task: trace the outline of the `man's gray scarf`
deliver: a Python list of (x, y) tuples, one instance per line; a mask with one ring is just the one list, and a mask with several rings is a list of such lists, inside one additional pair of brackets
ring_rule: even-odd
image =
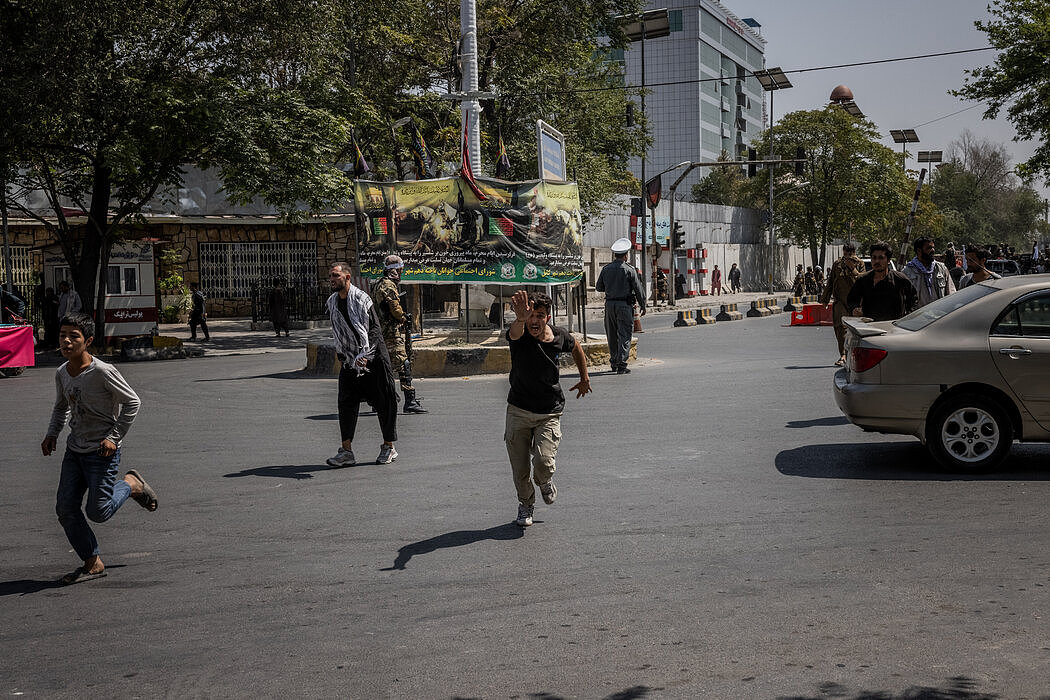
[(352, 329), (338, 307), (338, 293), (334, 293), (328, 298), (327, 303), (337, 352), (346, 358), (344, 364), (354, 367), (359, 359), (371, 357), (374, 353), (374, 348), (369, 345), (369, 318), (372, 306), (372, 301), (368, 294), (354, 286), (348, 284), (347, 314), (353, 327)]

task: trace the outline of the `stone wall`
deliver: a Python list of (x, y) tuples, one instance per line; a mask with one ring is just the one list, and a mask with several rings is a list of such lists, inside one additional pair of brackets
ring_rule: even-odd
[[(125, 228), (125, 237), (130, 240), (148, 238), (156, 241), (156, 270), (158, 279), (170, 273), (160, 262), (160, 253), (165, 249), (175, 250), (186, 282), (200, 282), (199, 243), (210, 243), (315, 241), (317, 245), (317, 279), (319, 283), (327, 278), (328, 269), (334, 262), (347, 262), (353, 264), (356, 260), (356, 239), (353, 221), (344, 216), (334, 220), (285, 224), (275, 220), (271, 222), (246, 222), (234, 217), (203, 217), (178, 221), (157, 221)], [(32, 246), (32, 263), (34, 270), (41, 273), (43, 266), (43, 248), (58, 245), (44, 226), (13, 224), (9, 230), (11, 245)], [(232, 299), (208, 299), (208, 314), (214, 317), (247, 316), (251, 314), (251, 303), (249, 298)]]

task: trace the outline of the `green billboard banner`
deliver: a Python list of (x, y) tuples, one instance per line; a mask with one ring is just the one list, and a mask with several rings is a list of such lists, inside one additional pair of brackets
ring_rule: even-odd
[(391, 183), (356, 180), (355, 197), (358, 214), (358, 260), (362, 276), (373, 279), (382, 275), (384, 257), (396, 252), (404, 261), (403, 282), (518, 284), (559, 284), (578, 281), (582, 276), (582, 224), (577, 184), (538, 181), (515, 183), (477, 178), (477, 184), (487, 199), (479, 200), (459, 177)]

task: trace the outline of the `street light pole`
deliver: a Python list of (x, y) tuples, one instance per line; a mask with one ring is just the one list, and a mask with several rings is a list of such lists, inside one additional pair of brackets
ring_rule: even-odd
[[(670, 34), (668, 12), (666, 8), (644, 11), (640, 14), (618, 17), (618, 21), (623, 28), (627, 39), (632, 43), (639, 42), (641, 51), (641, 111), (644, 119), (646, 105), (645, 92), (646, 82), (645, 59), (645, 39), (665, 37)], [(641, 216), (642, 264), (641, 276), (643, 287), (647, 283), (646, 268), (646, 259), (648, 255), (646, 223), (647, 218), (646, 207), (646, 148), (641, 157), (641, 196), (643, 203)], [(656, 240), (654, 224), (653, 239)]]
[(774, 140), (774, 126), (773, 95), (776, 90), (789, 88), (793, 87), (781, 68), (776, 67), (770, 69), (753, 72), (765, 91), (769, 92), (770, 102), (769, 127), (769, 163), (768, 167), (769, 183), (769, 208), (768, 212), (769, 244), (768, 292), (771, 296), (774, 292), (774, 270), (775, 246), (773, 178), (776, 160), (773, 152)]

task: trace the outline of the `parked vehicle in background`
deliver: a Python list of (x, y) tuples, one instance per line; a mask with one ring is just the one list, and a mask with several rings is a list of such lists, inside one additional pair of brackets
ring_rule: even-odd
[(991, 259), (987, 261), (985, 266), (988, 270), (996, 273), (1003, 277), (1015, 276), (1021, 274), (1021, 270), (1017, 261), (1006, 259)]
[(847, 316), (846, 366), (834, 376), (835, 403), (851, 422), (867, 431), (914, 435), (922, 441), (940, 464), (955, 471), (972, 472), (990, 470), (1005, 460), (1014, 439), (1027, 442), (1050, 442), (1050, 274), (1008, 277), (979, 283), (937, 300), (896, 321), (876, 322)]

